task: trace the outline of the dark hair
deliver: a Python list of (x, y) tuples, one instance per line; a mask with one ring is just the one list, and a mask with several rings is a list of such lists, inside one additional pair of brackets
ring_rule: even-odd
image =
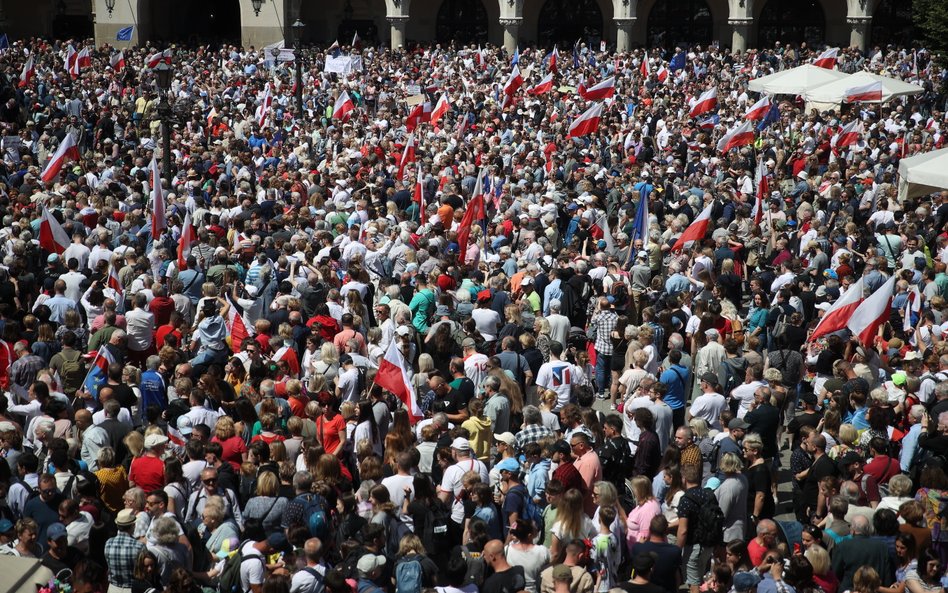
[(889, 508), (883, 508), (877, 510), (874, 514), (872, 520), (873, 528), (876, 535), (882, 537), (891, 537), (896, 536), (899, 532), (899, 526), (897, 514)]

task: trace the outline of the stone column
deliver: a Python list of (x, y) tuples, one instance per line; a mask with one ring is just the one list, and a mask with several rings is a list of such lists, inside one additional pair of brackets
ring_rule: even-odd
[(500, 18), (499, 23), (503, 28), (504, 47), (508, 54), (513, 54), (517, 47), (519, 42), (519, 28), (522, 21), (522, 17), (515, 17), (511, 18)]
[(617, 17), (613, 19), (616, 24), (617, 30), (616, 48), (618, 52), (625, 52), (630, 51), (632, 39), (632, 30), (637, 20), (637, 17)]
[(397, 15), (395, 16), (388, 16), (386, 17), (391, 27), (391, 48), (396, 49), (405, 45), (405, 37), (408, 19), (410, 18), (406, 15)]
[(858, 48), (864, 52), (868, 44), (868, 36), (872, 18), (871, 16), (847, 16), (847, 23), (851, 26), (850, 41), (850, 46)]
[(728, 24), (732, 29), (732, 33), (731, 50), (744, 52), (747, 48), (747, 42), (749, 35), (750, 29), (753, 19), (749, 18), (732, 18), (728, 20)]

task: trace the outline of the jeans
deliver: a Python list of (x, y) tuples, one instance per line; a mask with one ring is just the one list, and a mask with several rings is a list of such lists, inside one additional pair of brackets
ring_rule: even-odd
[(599, 392), (608, 392), (611, 380), (611, 367), (612, 355), (607, 355), (600, 353), (597, 351), (595, 372), (596, 378), (597, 388)]

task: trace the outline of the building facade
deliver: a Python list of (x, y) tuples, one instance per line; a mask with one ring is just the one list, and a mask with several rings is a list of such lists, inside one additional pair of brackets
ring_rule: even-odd
[[(384, 43), (394, 47), (415, 43), (502, 44), (509, 50), (530, 45), (571, 47), (578, 39), (597, 47), (601, 40), (621, 50), (642, 46), (666, 46), (716, 43), (736, 49), (772, 46), (774, 41), (866, 47), (890, 43), (909, 44), (912, 39), (912, 0), (30, 0), (0, 0), (0, 27), (15, 39), (35, 35), (59, 37), (95, 36), (96, 44), (131, 45), (140, 43), (201, 42), (227, 41), (257, 47), (283, 39), (293, 41), (292, 23), (302, 21), (301, 38), (309, 43), (349, 42), (355, 32), (368, 44)], [(116, 42), (116, 32), (131, 25), (135, 27), (130, 42)]]

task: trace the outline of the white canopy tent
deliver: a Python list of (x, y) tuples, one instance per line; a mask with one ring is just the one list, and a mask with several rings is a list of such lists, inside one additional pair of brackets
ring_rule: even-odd
[(842, 103), (847, 91), (854, 88), (880, 82), (882, 87), (882, 100), (877, 102), (883, 103), (897, 97), (922, 93), (924, 89), (920, 86), (904, 82), (900, 80), (864, 71), (861, 71), (811, 89), (804, 93), (804, 98), (809, 102), (838, 105)]
[(908, 198), (927, 195), (948, 188), (948, 148), (941, 149), (901, 159), (899, 163), (899, 200), (902, 201)]
[(806, 64), (798, 67), (778, 72), (750, 81), (748, 86), (749, 90), (757, 92), (764, 92), (776, 95), (781, 94), (802, 95), (812, 89), (849, 76), (839, 71)]

